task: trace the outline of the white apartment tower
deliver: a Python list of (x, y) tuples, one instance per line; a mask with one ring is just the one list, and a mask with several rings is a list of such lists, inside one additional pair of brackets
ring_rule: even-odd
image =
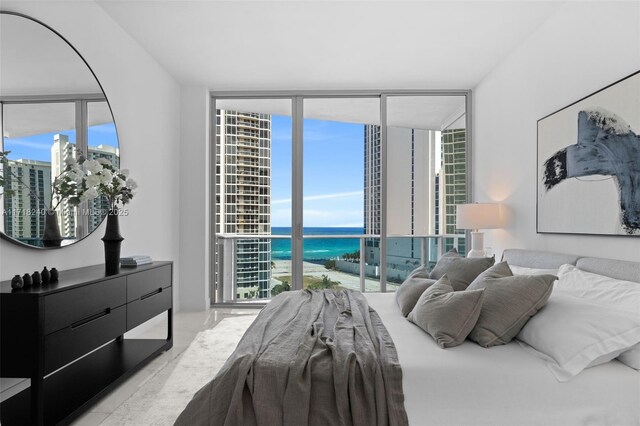
[[(54, 141), (51, 147), (51, 181), (61, 174), (66, 166), (65, 161), (68, 158), (77, 158), (77, 154), (74, 143), (69, 142), (68, 135), (62, 134), (55, 134)], [(76, 220), (75, 207), (69, 204), (68, 199), (64, 199), (57, 207), (59, 229), (60, 233), (63, 238), (76, 238)]]
[[(110, 206), (107, 197), (100, 197), (92, 200), (88, 203), (89, 207), (88, 212), (88, 232), (91, 233), (100, 225), (103, 219), (107, 214)], [(101, 144), (95, 147), (88, 146), (87, 159), (90, 160), (98, 160), (107, 161), (116, 169), (120, 169), (119, 156), (119, 149), (115, 147)]]
[[(440, 193), (439, 195), (441, 203), (440, 212), (440, 233), (445, 234), (464, 234), (464, 230), (458, 230), (456, 224), (456, 205), (467, 203), (467, 189), (466, 150), (466, 132), (465, 128), (451, 128), (442, 131), (442, 167), (440, 175)], [(453, 239), (445, 239), (443, 251), (447, 251), (453, 248)], [(466, 242), (464, 238), (461, 238), (459, 244), (459, 252), (466, 253)]]
[[(103, 197), (99, 197), (88, 202), (79, 209), (69, 204), (67, 200), (63, 200), (57, 208), (60, 232), (63, 238), (76, 238), (88, 234), (98, 227), (107, 213), (109, 207), (107, 199)], [(56, 134), (51, 149), (51, 177), (52, 181), (63, 172), (66, 166), (65, 159), (70, 158), (78, 159), (78, 154), (75, 143), (69, 142), (68, 136), (64, 134)], [(119, 165), (119, 149), (108, 145), (89, 146), (87, 150), (87, 160), (106, 160), (117, 169)], [(88, 227), (86, 232), (79, 228), (83, 226)], [(87, 217), (86, 225), (83, 217)], [(81, 218), (78, 212), (83, 213)]]
[[(403, 279), (405, 271), (412, 269), (421, 257), (421, 249), (420, 240), (415, 238), (393, 238), (392, 235), (417, 235), (436, 234), (436, 201), (435, 197), (436, 175), (436, 164), (440, 162), (436, 155), (436, 145), (439, 141), (438, 131), (395, 127), (389, 127), (387, 134), (388, 143), (387, 162), (387, 187), (394, 189), (387, 191), (387, 234), (392, 237), (388, 240), (387, 250), (388, 280)], [(366, 125), (364, 131), (365, 155), (364, 178), (364, 190), (365, 198), (364, 215), (365, 233), (380, 234), (380, 184), (381, 163), (380, 149), (381, 143), (380, 126)], [(365, 257), (367, 263), (380, 264), (378, 242), (368, 240)]]
[[(271, 231), (270, 219), (271, 151), (271, 116), (267, 114), (243, 112), (227, 110), (216, 110), (216, 234), (269, 235)], [(257, 298), (268, 298), (271, 278), (271, 244), (269, 239), (239, 239), (234, 252), (235, 268), (236, 300), (247, 300)], [(220, 261), (218, 252), (216, 252), (216, 264)], [(217, 283), (222, 282), (218, 276)]]
[(9, 236), (31, 245), (37, 245), (41, 239), (44, 231), (44, 213), (51, 196), (51, 163), (27, 159), (18, 159), (16, 160), (9, 160), (4, 175), (7, 181), (7, 189), (13, 191), (12, 195), (3, 194), (5, 211), (4, 220), (4, 233)]

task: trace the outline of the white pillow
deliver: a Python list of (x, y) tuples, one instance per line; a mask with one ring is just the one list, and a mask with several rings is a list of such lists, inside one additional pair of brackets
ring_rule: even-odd
[(532, 268), (514, 265), (509, 264), (509, 266), (514, 276), (515, 275), (558, 275), (558, 269), (546, 269)]
[(617, 359), (628, 366), (637, 370), (640, 370), (640, 343), (637, 344), (629, 350), (622, 353)]
[[(561, 265), (558, 274), (559, 279), (555, 284), (554, 291), (564, 292), (591, 302), (627, 313), (635, 320), (640, 321), (640, 283), (625, 281), (583, 271), (572, 265)], [(619, 357), (620, 361), (635, 369), (640, 370), (640, 344), (629, 351), (624, 353)]]
[(547, 361), (547, 365), (558, 380), (562, 382), (567, 381), (586, 368), (607, 362), (640, 343), (640, 323), (624, 312), (590, 302), (566, 293), (553, 292), (547, 304), (536, 316), (532, 317), (516, 338), (534, 349), (534, 353)]

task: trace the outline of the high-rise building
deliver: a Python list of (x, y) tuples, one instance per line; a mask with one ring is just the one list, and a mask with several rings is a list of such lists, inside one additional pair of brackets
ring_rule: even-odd
[[(251, 235), (268, 235), (271, 231), (270, 219), (271, 153), (271, 117), (267, 114), (242, 112), (227, 110), (216, 110), (217, 125), (216, 143), (216, 233)], [(269, 239), (238, 239), (233, 255), (225, 252), (225, 256), (234, 256), (235, 261), (236, 299), (268, 298), (270, 294), (271, 268), (271, 244)], [(217, 265), (221, 260), (217, 246), (215, 255)], [(216, 282), (221, 283), (221, 277), (216, 277)]]
[[(387, 192), (387, 235), (426, 235), (435, 233), (436, 205), (434, 192), (436, 172), (436, 145), (439, 141), (438, 132), (429, 130), (394, 127), (389, 127), (387, 135), (389, 146), (387, 157), (387, 167), (390, 172), (387, 176), (387, 187), (394, 189)], [(364, 184), (365, 203), (364, 210), (365, 233), (380, 233), (380, 178), (381, 170), (380, 153), (381, 139), (379, 126), (366, 125), (364, 132), (365, 151)], [(392, 237), (387, 240), (387, 261), (388, 280), (393, 281), (403, 280), (407, 272), (414, 268), (421, 261), (421, 244), (419, 238)], [(368, 264), (380, 264), (378, 240), (368, 241), (365, 257)]]
[(44, 214), (51, 196), (51, 164), (47, 162), (25, 159), (9, 160), (4, 175), (7, 184), (5, 188), (13, 191), (12, 195), (3, 194), (5, 211), (4, 220), (4, 234), (29, 244), (37, 245), (44, 232)]
[[(466, 132), (464, 128), (457, 129), (448, 129), (442, 131), (442, 167), (440, 177), (440, 192), (439, 196), (441, 201), (440, 214), (440, 218), (441, 233), (446, 234), (464, 234), (464, 230), (458, 230), (456, 226), (456, 205), (467, 203), (467, 187), (466, 183), (467, 179), (466, 160)], [(460, 253), (466, 253), (466, 242), (464, 238), (460, 238), (458, 249)], [(453, 239), (445, 239), (444, 251), (447, 251), (454, 247), (454, 243)]]
[[(69, 142), (68, 135), (62, 134), (55, 134), (54, 141), (51, 147), (51, 179), (52, 181), (63, 172), (66, 166), (65, 160), (69, 158), (77, 159), (77, 154), (74, 143)], [(64, 238), (76, 238), (76, 208), (70, 204), (68, 199), (63, 199), (57, 207), (58, 222), (61, 236)]]
[[(75, 238), (80, 235), (86, 235), (98, 227), (106, 215), (109, 208), (108, 200), (104, 197), (99, 197), (89, 201), (79, 209), (71, 205), (67, 199), (63, 200), (57, 208), (60, 232), (63, 238)], [(75, 143), (70, 142), (67, 134), (56, 134), (51, 149), (51, 179), (54, 179), (61, 174), (66, 166), (65, 159), (70, 158), (79, 159)], [(94, 147), (88, 146), (86, 159), (91, 160), (107, 160), (114, 168), (119, 169), (119, 149), (108, 145), (99, 145)], [(86, 232), (78, 229), (79, 226), (85, 226), (84, 217), (80, 218), (79, 213), (87, 217), (86, 225), (88, 230)]]
[[(87, 211), (88, 217), (88, 232), (91, 233), (99, 226), (110, 208), (108, 199), (105, 197), (98, 197), (88, 202), (89, 207)], [(107, 161), (116, 169), (120, 168), (119, 148), (106, 145), (99, 145), (95, 147), (88, 146), (87, 159), (92, 160), (98, 160)]]
[(364, 234), (380, 235), (380, 193), (381, 161), (380, 126), (372, 125), (365, 125), (364, 128), (364, 215)]

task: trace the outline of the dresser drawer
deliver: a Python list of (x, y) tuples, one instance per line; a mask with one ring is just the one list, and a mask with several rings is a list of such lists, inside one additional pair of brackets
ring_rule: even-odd
[(44, 361), (45, 375), (53, 371), (125, 333), (126, 329), (126, 307), (122, 306), (114, 309), (107, 309), (103, 312), (59, 331), (45, 336), (45, 357)]
[(104, 311), (108, 308), (113, 309), (126, 303), (126, 276), (116, 278), (52, 294), (45, 297), (45, 312), (44, 329), (46, 335), (70, 326), (70, 325)]
[(172, 304), (172, 287), (158, 288), (154, 293), (149, 294), (139, 299), (127, 304), (127, 331), (139, 325), (153, 317), (171, 308)]
[(131, 302), (151, 293), (161, 288), (165, 288), (171, 286), (172, 282), (172, 268), (170, 264), (159, 268), (152, 269), (137, 273), (132, 274), (127, 277), (127, 302)]

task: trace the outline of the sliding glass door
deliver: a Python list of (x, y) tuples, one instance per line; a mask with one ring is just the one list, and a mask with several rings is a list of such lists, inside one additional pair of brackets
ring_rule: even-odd
[(215, 169), (212, 243), (214, 278), (212, 284), (213, 303), (236, 303), (263, 302), (280, 293), (292, 289), (346, 288), (364, 291), (394, 291), (410, 270), (422, 264), (429, 266), (446, 249), (456, 246), (464, 253), (465, 235), (455, 228), (455, 205), (468, 200), (468, 116), (469, 92), (461, 91), (448, 93), (411, 92), (405, 93), (286, 93), (260, 94), (226, 93), (213, 94), (212, 120), (216, 123), (212, 138), (212, 165)]
[(304, 100), (303, 143), (303, 287), (312, 289), (329, 288), (346, 288), (365, 291), (380, 291), (379, 263), (372, 259), (365, 263), (366, 246), (379, 245), (379, 196), (374, 187), (380, 177), (379, 163), (366, 161), (375, 155), (371, 150), (377, 148), (366, 143), (366, 129), (380, 125), (380, 97), (345, 97), (341, 98), (309, 98)]
[[(386, 264), (387, 290), (394, 291), (413, 269), (421, 265), (432, 267), (441, 253), (454, 247), (465, 254), (464, 231), (459, 231), (455, 225), (455, 206), (467, 201), (466, 146), (466, 96), (406, 95), (404, 96), (387, 96), (387, 147), (386, 165), (388, 172), (386, 182)], [(455, 158), (448, 153), (456, 149)]]
[(214, 246), (215, 298), (216, 303), (244, 302), (264, 300), (290, 288), (291, 278), (291, 184), (292, 110), (290, 99), (238, 99), (217, 100), (215, 111), (215, 168), (215, 242)]

